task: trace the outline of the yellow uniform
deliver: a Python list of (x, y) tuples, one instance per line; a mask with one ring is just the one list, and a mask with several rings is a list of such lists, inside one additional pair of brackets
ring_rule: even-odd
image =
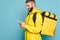
[[(42, 40), (40, 33), (40, 32), (42, 29), (42, 16), (43, 15), (39, 14), (43, 12), (41, 11), (36, 8), (34, 8), (32, 12), (31, 11), (27, 17), (26, 16), (25, 23), (26, 23), (25, 28), (25, 40)], [(33, 16), (35, 12), (37, 12), (36, 17), (36, 22), (34, 24), (33, 20)]]

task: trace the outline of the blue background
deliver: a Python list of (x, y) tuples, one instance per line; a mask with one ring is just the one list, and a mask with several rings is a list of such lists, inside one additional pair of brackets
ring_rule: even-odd
[[(24, 40), (24, 31), (19, 25), (17, 22), (17, 20), (21, 21), (25, 21), (24, 20), (27, 14), (26, 3), (25, 5), (25, 0), (0, 0), (0, 40)], [(59, 26), (60, 20), (60, 4), (59, 6), (60, 2), (59, 3), (60, 0), (36, 0), (36, 6), (37, 8), (42, 10), (43, 11), (49, 11), (56, 14), (58, 16), (58, 20), (55, 33), (55, 36), (53, 37), (46, 36), (42, 35), (43, 40), (60, 40), (60, 26), (59, 28), (60, 24)]]

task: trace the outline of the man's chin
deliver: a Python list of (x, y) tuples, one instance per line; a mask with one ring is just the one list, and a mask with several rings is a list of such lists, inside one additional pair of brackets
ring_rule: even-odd
[(31, 8), (30, 10), (27, 11), (32, 12)]
[(33, 9), (34, 8), (29, 8), (28, 10), (30, 13)]
[(30, 12), (31, 12), (31, 10), (27, 10)]

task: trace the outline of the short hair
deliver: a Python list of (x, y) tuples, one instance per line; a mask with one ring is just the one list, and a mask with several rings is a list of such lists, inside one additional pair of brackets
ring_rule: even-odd
[(35, 0), (26, 0), (26, 3), (33, 1), (35, 4)]

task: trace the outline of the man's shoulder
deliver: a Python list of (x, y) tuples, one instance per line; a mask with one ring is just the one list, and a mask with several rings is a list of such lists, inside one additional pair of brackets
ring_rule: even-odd
[(42, 12), (42, 10), (37, 8), (35, 8), (37, 12)]

